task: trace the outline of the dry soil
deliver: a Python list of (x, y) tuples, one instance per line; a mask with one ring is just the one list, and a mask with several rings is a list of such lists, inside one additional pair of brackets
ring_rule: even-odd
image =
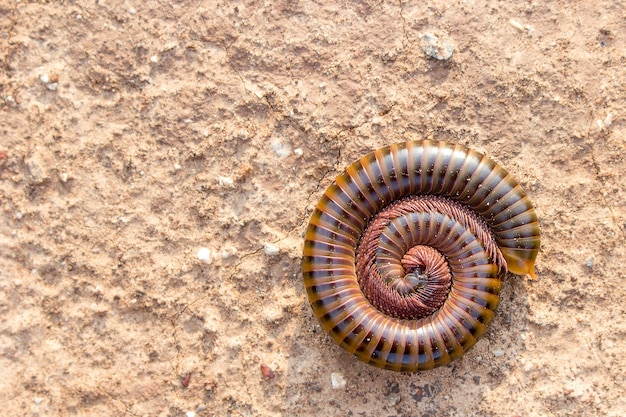
[[(0, 8), (0, 400), (7, 416), (307, 416), (622, 416), (626, 414), (626, 242), (626, 10), (622, 1), (234, 1), (1, 1)], [(508, 274), (496, 318), (485, 337), (469, 352), (449, 366), (418, 374), (400, 374), (369, 367), (344, 352), (321, 330), (306, 300), (300, 269), (301, 239), (310, 213), (326, 187), (350, 162), (387, 143), (428, 138), (460, 143), (491, 156), (517, 178), (535, 204), (543, 233), (536, 280)], [(439, 33), (455, 48), (451, 58), (442, 62), (424, 55), (420, 42), (427, 32)], [(332, 373), (342, 375), (346, 387), (333, 389)], [(197, 258), (200, 247), (209, 250), (206, 261)]]

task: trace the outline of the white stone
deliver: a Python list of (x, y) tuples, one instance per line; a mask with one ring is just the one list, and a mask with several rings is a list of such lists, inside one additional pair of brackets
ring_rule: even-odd
[(207, 264), (210, 264), (212, 260), (211, 255), (211, 253), (209, 249), (205, 247), (203, 247), (198, 250), (197, 257), (199, 260)]
[(218, 182), (220, 186), (226, 186), (230, 187), (233, 186), (234, 182), (232, 178), (228, 177), (227, 177), (222, 176), (218, 177)]
[(270, 145), (272, 149), (279, 158), (284, 158), (290, 155), (291, 153), (291, 148), (289, 144), (284, 143), (277, 139), (274, 139), (270, 144)]
[(509, 22), (514, 28), (520, 31), (524, 31), (524, 28), (522, 24), (516, 20), (514, 19), (510, 19)]
[(228, 246), (228, 247), (223, 248), (221, 252), (221, 255), (223, 259), (227, 259), (229, 258), (237, 253), (237, 248), (236, 248), (232, 246)]
[(273, 256), (277, 255), (280, 251), (279, 248), (272, 244), (267, 242), (265, 242), (264, 245), (264, 250), (266, 255), (269, 256)]
[(341, 389), (345, 388), (346, 384), (346, 381), (344, 377), (341, 373), (331, 373), (331, 384), (333, 389)]

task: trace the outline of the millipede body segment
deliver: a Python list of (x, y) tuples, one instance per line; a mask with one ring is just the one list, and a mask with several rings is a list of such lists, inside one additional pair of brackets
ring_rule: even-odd
[(429, 369), (446, 364), (462, 355), (484, 334), (498, 304), (502, 277), (507, 272), (535, 277), (534, 264), (540, 245), (540, 233), (536, 213), (526, 194), (515, 180), (500, 166), (484, 155), (459, 145), (430, 141), (410, 141), (381, 148), (353, 163), (328, 188), (311, 216), (304, 243), (302, 268), (308, 299), (322, 326), (338, 344), (361, 360), (377, 367), (399, 371), (415, 371)]

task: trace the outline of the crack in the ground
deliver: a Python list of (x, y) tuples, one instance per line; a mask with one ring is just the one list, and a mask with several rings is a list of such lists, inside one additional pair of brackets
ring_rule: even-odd
[[(173, 368), (174, 377), (178, 379), (182, 378), (180, 371), (180, 366), (181, 348), (178, 341), (178, 322), (181, 317), (186, 311), (190, 310), (192, 306), (211, 296), (207, 294), (196, 298), (189, 302), (184, 304), (183, 308), (172, 316), (166, 319), (172, 327), (172, 331), (171, 335), (173, 340), (176, 351), (176, 356)], [(263, 250), (263, 246), (251, 252), (244, 253), (232, 267), (232, 271), (228, 276), (227, 280), (229, 281), (233, 279), (235, 275), (239, 272), (239, 268), (245, 258), (252, 256)], [(197, 314), (193, 312), (189, 314)]]
[(228, 65), (240, 81), (244, 89), (250, 96), (254, 97), (258, 100), (263, 100), (273, 114), (278, 115), (277, 120), (285, 120), (295, 129), (304, 134), (309, 134), (304, 127), (290, 116), (284, 113), (284, 111), (276, 106), (270, 99), (274, 95), (277, 93), (271, 92), (268, 94), (259, 95), (249, 88), (241, 72), (235, 67), (231, 61), (230, 49), (233, 43), (223, 46), (227, 57), (226, 61)]
[(599, 195), (605, 206), (611, 214), (612, 219), (614, 225), (622, 236), (623, 239), (626, 240), (626, 232), (620, 225), (619, 219), (615, 212), (613, 208), (608, 201), (604, 192), (603, 182), (601, 181), (600, 174), (601, 172), (600, 165), (597, 161), (593, 144), (593, 141), (591, 137), (591, 132), (593, 124), (593, 116), (591, 121), (587, 130), (586, 141), (589, 147), (592, 164), (595, 172), (596, 181), (600, 184), (599, 187), (600, 191)]
[[(251, 89), (247, 85), (244, 77), (231, 61), (230, 54), (231, 44), (223, 46), (227, 57), (226, 61), (228, 65), (240, 81), (245, 91), (251, 96), (263, 101), (270, 109), (273, 114), (280, 116), (280, 119), (285, 120), (295, 129), (304, 134), (309, 134), (306, 128), (291, 117), (285, 114), (283, 110), (279, 108), (272, 102), (271, 97), (277, 93), (273, 92), (269, 94), (258, 95)], [(305, 202), (305, 207), (298, 223), (298, 226), (290, 231), (283, 237), (271, 243), (278, 243), (286, 239), (295, 231), (297, 232), (304, 224), (308, 217), (307, 208), (311, 201), (313, 195), (317, 193), (326, 179), (332, 172), (336, 172), (341, 156), (341, 148), (339, 148), (335, 157), (334, 167), (325, 171), (314, 188), (309, 194)], [(397, 103), (394, 102), (387, 108), (382, 111), (378, 114), (361, 123), (347, 126), (341, 128), (331, 136), (331, 141), (335, 141), (342, 135), (347, 132), (353, 131), (373, 122), (376, 117), (382, 117), (391, 113)]]
[(176, 377), (180, 376), (179, 375), (180, 359), (180, 347), (178, 342), (177, 331), (177, 323), (175, 319), (169, 318), (170, 323), (172, 326), (172, 336), (174, 344), (174, 348), (176, 349), (176, 354), (174, 367), (173, 371)]
[[(338, 166), (340, 162), (342, 152), (342, 148), (339, 147), (333, 164), (333, 168), (330, 168), (323, 173), (321, 177), (317, 182), (313, 190), (308, 195), (305, 201), (305, 205), (298, 226), (286, 235), (290, 235), (294, 230), (297, 231), (303, 226), (311, 213), (307, 213), (307, 208), (311, 202), (313, 195), (317, 194), (323, 183), (331, 173), (338, 171)], [(357, 125), (354, 125), (342, 128), (333, 135), (330, 140), (335, 141), (343, 134), (360, 128), (368, 124), (371, 124), (376, 116), (375, 116)], [(389, 115), (397, 103), (393, 103), (386, 109), (382, 112), (378, 114), (378, 117)]]
[(139, 417), (141, 416), (131, 411), (131, 406), (130, 406), (123, 400), (117, 397), (107, 390), (102, 387), (103, 386), (98, 385), (98, 389), (112, 400), (115, 402), (117, 402), (121, 403), (124, 407), (124, 415), (129, 415)]

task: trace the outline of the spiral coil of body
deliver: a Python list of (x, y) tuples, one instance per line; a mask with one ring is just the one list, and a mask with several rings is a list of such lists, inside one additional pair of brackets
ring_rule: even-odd
[(410, 141), (381, 148), (353, 163), (329, 186), (311, 217), (305, 237), (302, 269), (309, 302), (323, 327), (338, 344), (361, 360), (377, 367), (399, 371), (417, 371), (447, 364), (471, 348), (485, 331), (498, 304), (501, 278), (506, 271), (534, 276), (534, 263), (540, 244), (537, 216), (528, 198), (517, 182), (500, 166), (482, 154), (459, 145), (429, 141)]

